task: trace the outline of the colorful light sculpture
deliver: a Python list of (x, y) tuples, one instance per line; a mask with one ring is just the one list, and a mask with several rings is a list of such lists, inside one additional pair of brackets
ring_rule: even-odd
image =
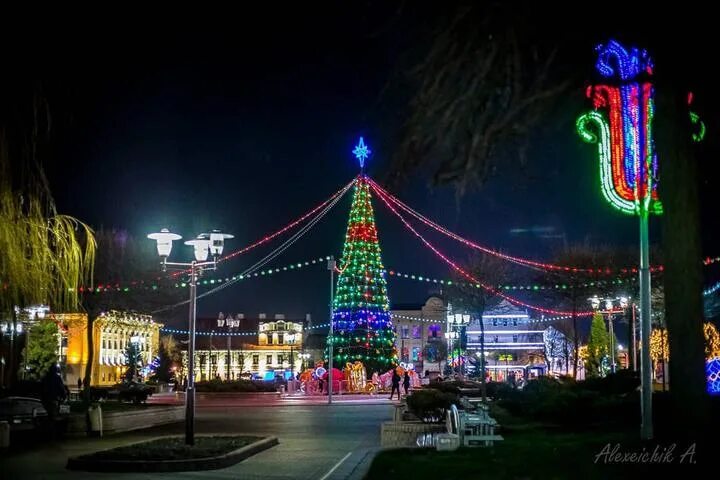
[[(652, 388), (650, 346), (651, 318), (649, 248), (649, 214), (662, 214), (662, 205), (657, 194), (657, 182), (658, 166), (653, 137), (654, 89), (650, 79), (653, 73), (653, 63), (647, 51), (636, 48), (627, 49), (617, 42), (612, 40), (606, 44), (597, 46), (596, 70), (610, 82), (588, 87), (586, 94), (592, 100), (595, 110), (581, 116), (576, 123), (577, 130), (584, 141), (597, 143), (600, 165), (601, 189), (606, 200), (621, 212), (639, 216), (640, 258), (639, 278), (641, 325), (641, 438), (647, 440), (653, 437), (652, 414)], [(595, 126), (597, 134), (590, 130), (591, 125)]]
[[(385, 371), (398, 360), (394, 346), (395, 336), (391, 319), (385, 274), (371, 200), (370, 187), (367, 177), (361, 174), (356, 179), (342, 258), (340, 264), (337, 288), (333, 301), (333, 333), (329, 340), (333, 346), (333, 358), (339, 365), (358, 360), (364, 363), (368, 372)], [(366, 148), (358, 151), (357, 147), (354, 152), (359, 162), (363, 166), (368, 152)]]
[[(614, 40), (599, 46), (596, 67), (599, 73), (613, 83), (590, 86), (586, 93), (593, 103), (595, 110), (580, 117), (577, 121), (577, 129), (581, 137), (588, 143), (598, 143), (602, 194), (611, 205), (626, 214), (640, 214), (643, 210), (653, 214), (662, 214), (662, 206), (657, 193), (657, 175), (658, 167), (653, 138), (654, 92), (651, 81), (653, 65), (647, 52), (636, 48), (626, 49)], [(597, 132), (590, 130), (593, 124)]]

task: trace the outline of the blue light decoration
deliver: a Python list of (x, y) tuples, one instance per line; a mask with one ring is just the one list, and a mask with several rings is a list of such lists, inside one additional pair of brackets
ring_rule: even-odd
[(365, 145), (363, 137), (360, 137), (357, 145), (352, 152), (356, 157), (360, 165), (361, 170), (364, 169), (365, 160), (367, 159), (372, 152), (369, 148)]
[(707, 361), (706, 366), (707, 392), (712, 395), (720, 395), (720, 357), (716, 357), (712, 359)]
[(714, 284), (714, 285), (703, 291), (703, 296), (707, 296), (711, 295), (717, 291), (720, 290), (720, 282), (718, 282)]

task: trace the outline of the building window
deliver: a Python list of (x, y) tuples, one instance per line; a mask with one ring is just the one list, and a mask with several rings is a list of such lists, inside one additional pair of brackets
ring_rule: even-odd
[(508, 321), (509, 320), (505, 319), (503, 321), (503, 326), (508, 326)]
[(279, 356), (278, 354), (278, 364), (282, 366), (282, 365), (284, 361), (284, 356), (280, 354)]
[(257, 367), (259, 364), (259, 355), (253, 355), (252, 358), (252, 363), (254, 367)]
[(513, 319), (513, 326), (517, 326), (517, 319)]
[(413, 338), (418, 339), (421, 337), (421, 327), (418, 325), (414, 325), (412, 328), (412, 334)]
[(494, 336), (494, 342), (497, 343), (498, 343), (498, 336)]
[(412, 347), (412, 355), (411, 359), (414, 363), (415, 362), (419, 361), (420, 353), (420, 347), (416, 346), (414, 347)]
[(268, 365), (272, 365), (272, 355), (267, 355), (266, 358), (266, 364)]
[(403, 347), (401, 350), (401, 361), (403, 362), (407, 362), (408, 360), (408, 349), (407, 347)]
[(409, 338), (409, 326), (407, 325), (402, 325), (401, 328), (401, 338), (405, 339)]
[(438, 333), (440, 330), (440, 326), (438, 325), (430, 325), (429, 330), (429, 336), (433, 338), (438, 338)]
[(493, 318), (493, 327), (497, 327), (497, 318)]
[(513, 335), (513, 342), (516, 343), (518, 342), (518, 335)]
[(282, 345), (284, 342), (284, 335), (282, 334), (278, 334), (278, 344)]

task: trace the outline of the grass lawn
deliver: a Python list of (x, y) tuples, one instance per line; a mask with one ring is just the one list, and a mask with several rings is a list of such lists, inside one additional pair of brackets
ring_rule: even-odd
[(182, 459), (191, 459), (211, 457), (225, 454), (261, 439), (263, 437), (251, 436), (195, 436), (195, 446), (187, 446), (184, 442), (184, 437), (168, 437), (98, 452), (82, 457), (87, 459), (110, 460), (144, 460), (148, 461)]
[(651, 455), (656, 445), (662, 449), (670, 446), (672, 442), (658, 442), (644, 446), (638, 439), (638, 429), (609, 431), (600, 429), (588, 429), (584, 431), (569, 431), (546, 425), (522, 423), (515, 418), (494, 414), (504, 428), (501, 433), (506, 439), (489, 448), (462, 448), (454, 452), (438, 452), (433, 449), (404, 449), (383, 451), (377, 455), (365, 479), (403, 478), (440, 480), (465, 478), (500, 479), (577, 479), (581, 480), (639, 478), (644, 474), (661, 474), (660, 479), (671, 473), (683, 475), (687, 478), (696, 478), (700, 473), (699, 464), (691, 465), (691, 458), (700, 463), (702, 459), (713, 460), (703, 454), (701, 446), (697, 447), (698, 453), (693, 457), (687, 456), (684, 464), (680, 464), (680, 456), (689, 448), (688, 444), (678, 444), (672, 453), (673, 464), (652, 464), (603, 462), (610, 456), (600, 456), (599, 462), (594, 461), (608, 443), (612, 449), (618, 443), (622, 453), (643, 452), (643, 448)]

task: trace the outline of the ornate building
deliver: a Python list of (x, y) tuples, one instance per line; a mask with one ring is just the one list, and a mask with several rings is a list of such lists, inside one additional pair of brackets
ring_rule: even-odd
[[(93, 323), (93, 341), (94, 349), (91, 385), (110, 385), (119, 382), (126, 368), (125, 350), (130, 342), (137, 343), (142, 363), (149, 364), (157, 353), (159, 342), (159, 331), (162, 325), (153, 321), (152, 316), (128, 312), (110, 311), (100, 315)], [(87, 328), (87, 315), (79, 313), (53, 314), (61, 331), (60, 362), (64, 367), (65, 382), (74, 386), (79, 378), (83, 378), (88, 359)]]

